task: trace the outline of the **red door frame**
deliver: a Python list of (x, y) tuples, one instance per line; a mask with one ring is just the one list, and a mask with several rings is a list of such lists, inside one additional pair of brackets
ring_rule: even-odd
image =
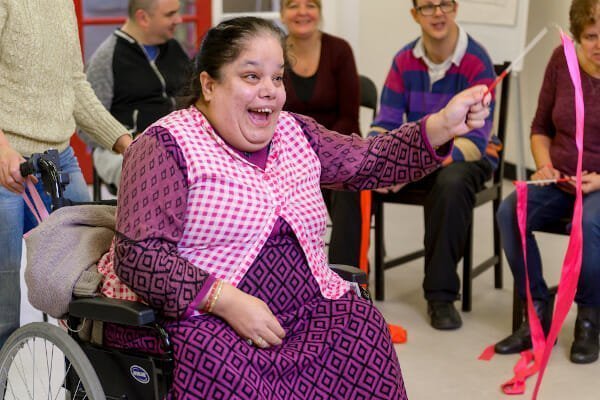
[[(211, 0), (194, 0), (194, 7), (195, 13), (182, 15), (183, 22), (195, 24), (196, 42), (199, 46), (200, 40), (211, 26), (211, 21), (212, 9)], [(125, 22), (126, 17), (85, 17), (83, 11), (83, 0), (73, 0), (78, 23), (80, 44), (83, 56), (84, 43), (85, 41), (84, 28), (88, 25), (118, 25)], [(71, 145), (74, 149), (85, 178), (88, 183), (92, 183), (92, 166), (91, 155), (85, 144), (81, 141), (77, 135), (73, 135), (71, 139)]]

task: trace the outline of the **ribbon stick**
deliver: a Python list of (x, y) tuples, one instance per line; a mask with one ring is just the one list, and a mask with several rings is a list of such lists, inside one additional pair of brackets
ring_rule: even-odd
[(492, 91), (506, 76), (513, 68), (516, 64), (520, 62), (527, 54), (545, 35), (549, 31), (545, 26), (530, 42), (524, 49), (516, 58), (512, 60), (508, 66), (490, 85), (487, 89), (486, 94)]
[(518, 182), (519, 182), (523, 183), (527, 185), (537, 185), (542, 184), (559, 183), (563, 183), (568, 182), (572, 179), (568, 178), (557, 178), (555, 179), (543, 179), (537, 180), (519, 181), (515, 181), (513, 182), (516, 186)]

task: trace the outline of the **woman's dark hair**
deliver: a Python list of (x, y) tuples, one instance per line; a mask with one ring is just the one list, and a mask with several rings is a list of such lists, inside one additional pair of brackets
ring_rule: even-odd
[(179, 101), (179, 107), (184, 108), (189, 107), (202, 97), (202, 90), (199, 78), (200, 72), (206, 71), (213, 79), (220, 80), (222, 67), (233, 62), (239, 57), (249, 40), (263, 34), (269, 34), (279, 39), (283, 51), (285, 51), (285, 36), (283, 32), (275, 23), (265, 19), (254, 17), (240, 17), (224, 21), (208, 31), (203, 39), (199, 50), (193, 61), (190, 73), (189, 84)]
[(573, 0), (569, 12), (570, 26), (570, 30), (576, 42), (580, 42), (581, 36), (586, 26), (596, 23), (596, 16), (599, 10), (600, 0)]

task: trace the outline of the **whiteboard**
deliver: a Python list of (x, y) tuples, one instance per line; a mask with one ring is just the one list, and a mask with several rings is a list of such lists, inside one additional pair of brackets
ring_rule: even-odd
[[(460, 0), (457, 16), (457, 22), (476, 40), (486, 48), (494, 63), (498, 64), (515, 59), (526, 46), (527, 25), (529, 6), (529, 0)], [(519, 72), (522, 68), (522, 62), (512, 68)]]

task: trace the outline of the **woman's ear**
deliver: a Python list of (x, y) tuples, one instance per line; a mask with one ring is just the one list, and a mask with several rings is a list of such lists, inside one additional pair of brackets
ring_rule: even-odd
[(214, 94), (215, 83), (216, 83), (214, 79), (205, 71), (202, 71), (199, 76), (203, 98), (207, 102), (211, 100)]

